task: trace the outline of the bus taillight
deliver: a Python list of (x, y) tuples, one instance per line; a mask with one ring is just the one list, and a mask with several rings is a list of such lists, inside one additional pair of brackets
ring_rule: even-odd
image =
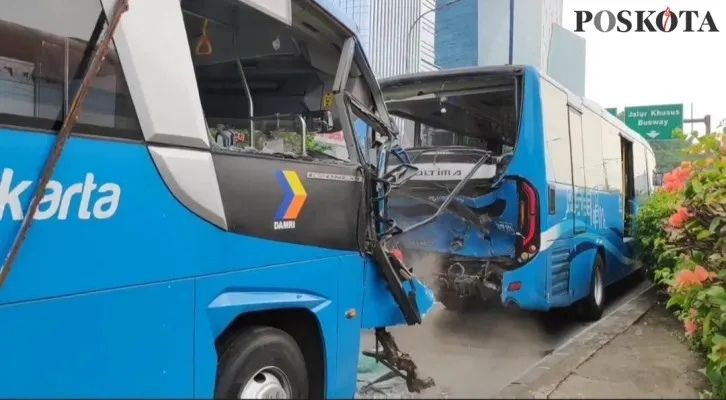
[(537, 248), (534, 242), (536, 237), (537, 229), (537, 213), (538, 203), (536, 193), (532, 186), (525, 181), (520, 181), (520, 231), (522, 234), (521, 248), (532, 253), (536, 252)]

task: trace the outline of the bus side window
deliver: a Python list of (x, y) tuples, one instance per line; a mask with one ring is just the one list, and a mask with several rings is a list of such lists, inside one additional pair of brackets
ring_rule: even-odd
[(581, 112), (573, 108), (569, 108), (569, 127), (570, 133), (573, 177), (574, 186), (582, 188), (586, 186), (586, 179), (584, 167), (584, 153), (582, 125), (582, 116)]
[(547, 167), (552, 169), (554, 180), (558, 183), (572, 185), (573, 180), (571, 158), (570, 137), (569, 132), (568, 117), (567, 94), (546, 80), (541, 78), (541, 91), (543, 111), (545, 138), (549, 161), (551, 163)]
[(585, 106), (583, 109), (583, 151), (585, 167), (586, 185), (587, 189), (599, 190), (607, 190), (605, 172), (606, 168), (603, 157), (602, 138), (602, 124), (600, 116)]
[[(101, 7), (99, 0), (76, 0), (71, 8), (62, 2), (48, 2), (44, 0), (5, 0), (0, 18), (0, 84), (0, 124), (33, 128), (51, 132), (59, 129), (61, 120), (68, 110), (88, 66), (102, 29), (95, 29), (97, 24), (106, 24), (104, 15), (100, 21)], [(113, 47), (90, 88), (74, 132), (100, 136), (108, 136), (136, 140), (143, 139), (117, 54)]]

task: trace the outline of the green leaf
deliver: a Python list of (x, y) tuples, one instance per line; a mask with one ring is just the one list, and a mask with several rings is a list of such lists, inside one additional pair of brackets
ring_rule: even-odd
[(721, 217), (717, 217), (713, 219), (709, 227), (709, 231), (713, 233), (716, 233), (719, 225), (721, 224)]
[(710, 332), (711, 328), (711, 324), (713, 316), (713, 311), (709, 311), (709, 312), (704, 319), (703, 325), (703, 329), (704, 335), (706, 335)]
[(707, 295), (711, 298), (725, 298), (726, 300), (726, 288), (725, 290), (723, 286), (715, 285), (710, 287), (704, 291), (706, 295)]
[(714, 346), (720, 346), (726, 339), (726, 337), (723, 336), (719, 334), (716, 334), (712, 337), (711, 342), (712, 342)]
[(703, 240), (709, 238), (712, 234), (713, 233), (709, 230), (705, 230), (705, 229), (699, 232), (696, 237), (698, 241), (699, 240)]
[(669, 299), (666, 305), (666, 309), (670, 309), (672, 306), (676, 305), (680, 305), (684, 302), (685, 298), (685, 296), (681, 295), (675, 295)]
[(703, 186), (699, 180), (692, 180), (691, 183), (692, 186), (694, 191), (699, 192), (703, 189)]

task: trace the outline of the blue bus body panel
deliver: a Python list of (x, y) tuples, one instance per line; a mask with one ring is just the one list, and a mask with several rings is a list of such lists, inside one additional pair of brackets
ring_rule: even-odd
[[(523, 94), (519, 136), (514, 154), (506, 172), (507, 174), (525, 177), (536, 190), (540, 198), (539, 205), (539, 215), (544, 216), (548, 215), (547, 203), (542, 198), (546, 194), (547, 182), (545, 166), (543, 157), (533, 157), (533, 155), (544, 154), (545, 147), (542, 135), (543, 129), (543, 122), (542, 105), (540, 99), (540, 88), (539, 75), (534, 68), (525, 68)], [(544, 291), (548, 281), (548, 261), (544, 250), (540, 250), (527, 264), (515, 270), (504, 273), (502, 283), (502, 302), (512, 301), (524, 309), (545, 310), (550, 308), (548, 297)], [(546, 239), (544, 232), (548, 227), (546, 218), (540, 217), (541, 247)], [(513, 293), (506, 290), (512, 282), (521, 282), (521, 289)]]
[[(194, 327), (194, 280), (179, 281), (135, 286), (73, 296), (0, 306), (0, 372), (3, 376), (0, 395), (5, 398), (101, 398), (111, 395), (118, 398), (184, 398), (193, 395)], [(64, 266), (49, 261), (48, 266)], [(27, 265), (18, 263), (18, 271)]]
[[(380, 273), (376, 268), (366, 268), (366, 282), (363, 301), (361, 320), (361, 329), (370, 329), (381, 327), (400, 325), (404, 324), (405, 320), (401, 311), (393, 299), (386, 282), (381, 278)], [(423, 318), (432, 309), (435, 299), (433, 292), (418, 279), (411, 281), (404, 282), (404, 286), (407, 291), (415, 289), (417, 306)], [(414, 265), (414, 275), (416, 272)]]
[[(444, 212), (440, 217), (426, 225), (400, 236), (395, 239), (408, 249), (445, 254), (452, 253), (452, 241), (456, 236), (464, 239), (465, 246), (454, 252), (456, 255), (470, 257), (488, 257), (492, 256), (515, 257), (514, 237), (516, 223), (518, 217), (516, 185), (513, 181), (503, 182), (501, 188), (495, 192), (476, 197), (459, 196), (454, 200), (470, 208), (480, 208), (490, 205), (499, 199), (506, 201), (506, 207), (501, 215), (492, 219), (488, 232), (480, 231), (480, 224), (473, 223), (451, 212)], [(406, 217), (406, 209), (421, 206), (422, 202), (410, 197), (393, 196), (389, 204), (391, 212), (400, 226), (409, 226), (432, 215), (436, 211), (432, 206), (430, 214), (414, 217)], [(491, 240), (487, 239), (487, 233)]]
[[(502, 301), (511, 301), (527, 309), (543, 310), (569, 305), (583, 298), (589, 293), (594, 258), (599, 250), (604, 254), (606, 266), (605, 276), (606, 284), (610, 284), (620, 279), (632, 271), (632, 250), (625, 246), (623, 240), (623, 217), (622, 194), (618, 192), (605, 192), (549, 182), (546, 175), (546, 157), (533, 155), (547, 154), (543, 132), (543, 120), (538, 71), (527, 67), (525, 74), (524, 97), (518, 147), (506, 173), (525, 177), (535, 186), (540, 197), (540, 211), (541, 247), (536, 256), (521, 268), (504, 274)], [(546, 199), (548, 186), (555, 190), (555, 211), (550, 215)], [(522, 282), (522, 288), (515, 292), (506, 292), (511, 282)]]
[[(107, 219), (79, 219), (80, 196), (74, 196), (64, 220), (59, 212), (52, 218), (34, 221), (14, 268), (0, 294), (0, 304), (10, 303), (189, 277), (340, 256), (348, 252), (277, 242), (225, 232), (191, 213), (173, 197), (158, 174), (146, 148), (140, 144), (120, 143), (74, 137), (68, 142), (52, 178), (65, 188), (74, 183), (82, 183), (90, 173), (99, 189), (109, 182), (117, 184), (121, 192), (116, 212)], [(13, 170), (11, 189), (25, 180), (34, 182), (19, 196), (25, 210), (54, 137), (50, 135), (22, 133), (0, 129), (3, 172)], [(13, 220), (6, 205), (0, 224), (0, 247), (8, 249), (20, 224), (20, 220)], [(93, 192), (90, 198), (91, 207), (100, 196)], [(41, 203), (40, 211), (48, 207)]]
[[(93, 181), (95, 188), (86, 199), (80, 192), (53, 214), (49, 203), (39, 206), (49, 218), (33, 222), (14, 267), (0, 292), (0, 376), (4, 376), (0, 391), (2, 397), (147, 397), (212, 397), (216, 364), (215, 339), (239, 313), (280, 308), (305, 308), (316, 316), (325, 340), (327, 396), (332, 398), (353, 397), (356, 385), (354, 372), (358, 357), (362, 314), (379, 326), (402, 324), (404, 320), (374, 267), (357, 253), (270, 241), (226, 232), (199, 218), (180, 204), (165, 187), (144, 145), (73, 137), (68, 142), (49, 185), (66, 194), (72, 184)], [(0, 196), (5, 196), (0, 223), (0, 246), (7, 252), (21, 221), (12, 217), (11, 203), (16, 194), (25, 211), (38, 176), (55, 137), (47, 134), (1, 130), (0, 155), (5, 178), (0, 185)], [(106, 183), (118, 184), (120, 194), (115, 212), (109, 212), (109, 202), (98, 205)], [(107, 218), (80, 219), (86, 207), (107, 210)], [(364, 299), (369, 310), (389, 310), (383, 317), (361, 310), (366, 285), (371, 289)], [(345, 311), (358, 310), (358, 318), (345, 319)]]

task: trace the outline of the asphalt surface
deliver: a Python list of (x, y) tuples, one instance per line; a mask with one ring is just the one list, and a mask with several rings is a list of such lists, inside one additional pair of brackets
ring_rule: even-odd
[[(478, 310), (462, 314), (447, 310), (438, 302), (420, 326), (394, 328), (392, 331), (402, 351), (408, 352), (419, 367), (421, 375), (431, 376), (436, 381), (436, 386), (415, 397), (423, 398), (478, 398), (494, 396), (505, 386), (515, 380), (531, 366), (585, 329), (589, 324), (575, 321), (567, 312), (533, 313), (511, 308), (504, 308), (495, 301), (491, 301)], [(641, 292), (650, 285), (634, 275), (607, 290), (607, 307), (603, 317)], [(363, 332), (363, 349), (373, 349), (375, 343), (371, 332)], [(390, 393), (387, 397), (397, 397), (405, 393)]]

